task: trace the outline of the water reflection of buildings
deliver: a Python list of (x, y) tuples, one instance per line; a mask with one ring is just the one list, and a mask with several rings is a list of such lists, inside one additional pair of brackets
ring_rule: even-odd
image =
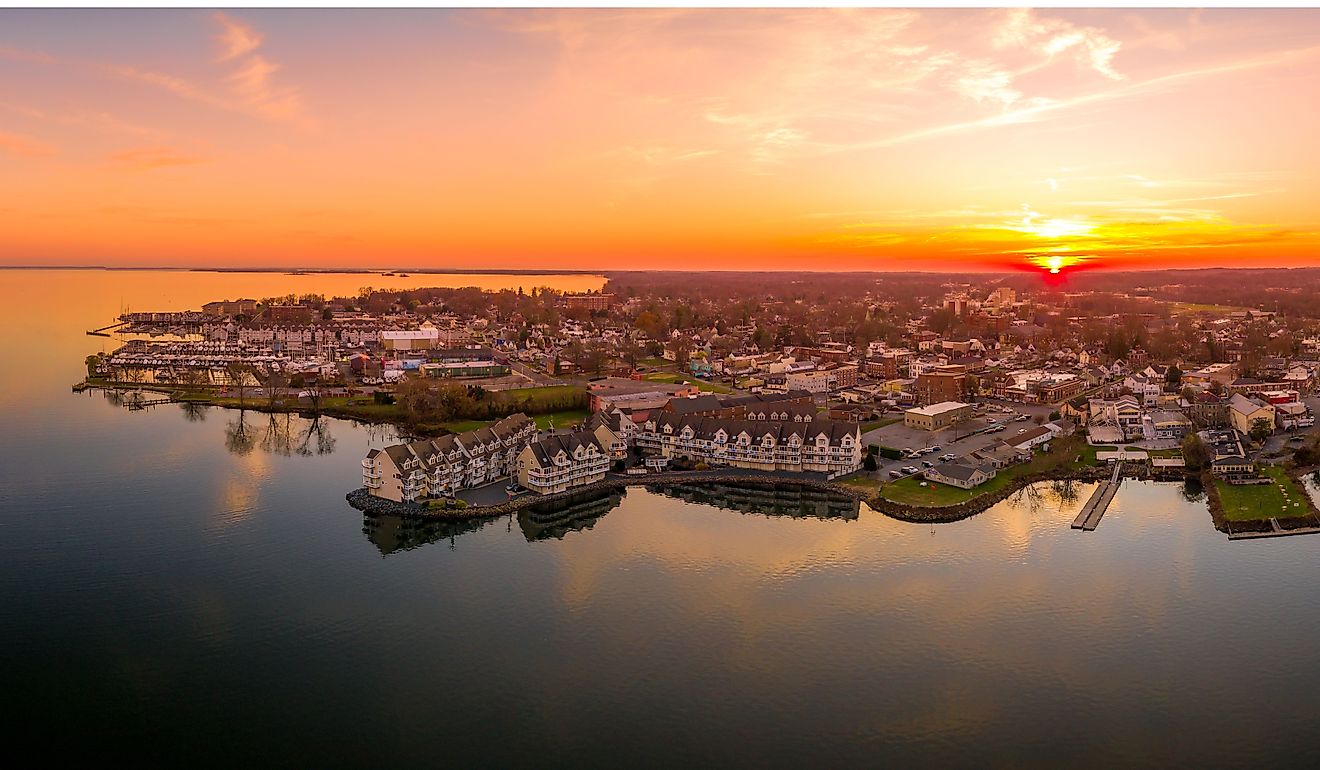
[[(474, 533), (508, 517), (459, 520), (418, 519), (393, 516), (364, 516), (362, 531), (384, 556), (446, 540), (451, 541), (465, 534)], [(589, 529), (603, 516), (622, 502), (622, 495), (617, 492), (598, 493), (532, 506), (516, 513), (518, 526), (528, 542), (552, 538), (562, 539), (567, 533)]]
[(859, 501), (846, 495), (794, 484), (744, 484), (732, 485), (712, 483), (708, 484), (663, 484), (647, 486), (649, 491), (690, 502), (710, 505), (746, 513), (754, 513), (769, 516), (856, 519), (859, 513)]
[(495, 520), (489, 519), (475, 519), (454, 521), (429, 519), (406, 518), (395, 516), (365, 516), (363, 520), (363, 532), (384, 556), (420, 547), (428, 544), (452, 539), (465, 534), (481, 530)]
[(568, 533), (592, 528), (599, 519), (621, 503), (623, 497), (619, 492), (598, 493), (571, 498), (566, 502), (562, 501), (532, 506), (518, 512), (518, 523), (528, 542), (550, 538), (561, 539)]
[[(647, 491), (690, 502), (761, 515), (854, 520), (859, 514), (859, 502), (852, 497), (793, 484), (728, 485), (722, 484), (661, 484), (646, 486)], [(532, 505), (517, 512), (517, 525), (528, 542), (564, 538), (567, 534), (591, 529), (599, 519), (622, 503), (624, 491), (588, 492), (563, 500)], [(410, 519), (393, 516), (364, 516), (362, 533), (385, 555), (447, 540), (478, 531), (499, 520), (487, 518), (455, 521), (428, 519)]]

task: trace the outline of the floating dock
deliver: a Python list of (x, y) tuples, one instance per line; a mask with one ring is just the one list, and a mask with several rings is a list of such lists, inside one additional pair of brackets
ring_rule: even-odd
[(1121, 484), (1121, 462), (1116, 462), (1111, 479), (1100, 483), (1072, 523), (1072, 528), (1087, 531), (1095, 530)]

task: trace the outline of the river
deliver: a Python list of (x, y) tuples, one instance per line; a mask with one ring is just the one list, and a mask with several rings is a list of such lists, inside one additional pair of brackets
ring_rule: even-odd
[[(785, 498), (766, 502), (680, 490), (636, 488), (575, 510), (445, 528), (366, 520), (343, 502), (365, 450), (391, 439), (389, 428), (167, 407), (129, 413), (98, 394), (70, 394), (86, 356), (105, 343), (82, 332), (108, 322), (120, 307), (182, 309), (210, 299), (311, 292), (350, 293), (374, 277), (79, 271), (0, 271), (3, 371), (0, 393), (0, 620), (9, 746), (37, 746), (46, 760), (133, 757), (148, 763), (328, 766), (711, 764), (1045, 766), (1313, 764), (1320, 756), (1309, 717), (1320, 701), (1320, 669), (1308, 661), (1320, 633), (1320, 536), (1231, 542), (1213, 528), (1204, 502), (1175, 484), (1126, 482), (1095, 533), (1068, 528), (1091, 486), (1040, 485), (966, 521), (933, 527), (902, 523), (848, 503)], [(411, 276), (412, 285), (467, 285), (469, 276)]]

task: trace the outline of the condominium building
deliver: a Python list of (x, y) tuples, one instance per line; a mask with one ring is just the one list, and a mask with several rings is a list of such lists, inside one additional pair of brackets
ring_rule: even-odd
[(710, 464), (742, 468), (835, 474), (853, 471), (862, 465), (861, 427), (856, 423), (837, 422), (818, 418), (802, 422), (767, 422), (726, 418), (681, 416), (661, 414), (641, 424), (635, 439), (637, 447), (665, 458), (685, 457)]
[(520, 412), (477, 430), (426, 440), (421, 440), (370, 450), (362, 462), (363, 486), (373, 495), (400, 502), (448, 496), (459, 490), (483, 485), (509, 475), (514, 471), (516, 458), (524, 448), (535, 440), (537, 432), (534, 422)]
[(549, 436), (528, 444), (517, 456), (516, 473), (519, 484), (538, 494), (551, 494), (598, 482), (605, 478), (617, 449), (617, 436), (603, 423), (590, 430)]

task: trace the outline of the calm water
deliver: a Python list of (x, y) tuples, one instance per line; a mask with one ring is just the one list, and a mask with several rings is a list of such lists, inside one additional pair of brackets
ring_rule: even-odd
[[(1095, 533), (1067, 527), (1091, 487), (1042, 488), (965, 522), (933, 528), (895, 522), (867, 509), (791, 497), (750, 506), (746, 498), (639, 489), (572, 510), (444, 529), (364, 519), (343, 502), (365, 448), (390, 437), (345, 423), (310, 424), (216, 410), (127, 412), (98, 395), (70, 395), (84, 356), (102, 343), (81, 333), (117, 312), (119, 305), (185, 307), (218, 296), (286, 293), (284, 285), (262, 292), (249, 275), (0, 272), (3, 370), (0, 386), (0, 607), (8, 746), (37, 746), (48, 758), (137, 756), (158, 762), (310, 766), (711, 764), (816, 765), (1304, 765), (1320, 760), (1312, 719), (1320, 702), (1320, 668), (1311, 663), (1320, 635), (1320, 536), (1229, 543), (1179, 486), (1127, 482)], [(303, 292), (322, 278), (261, 276)]]

